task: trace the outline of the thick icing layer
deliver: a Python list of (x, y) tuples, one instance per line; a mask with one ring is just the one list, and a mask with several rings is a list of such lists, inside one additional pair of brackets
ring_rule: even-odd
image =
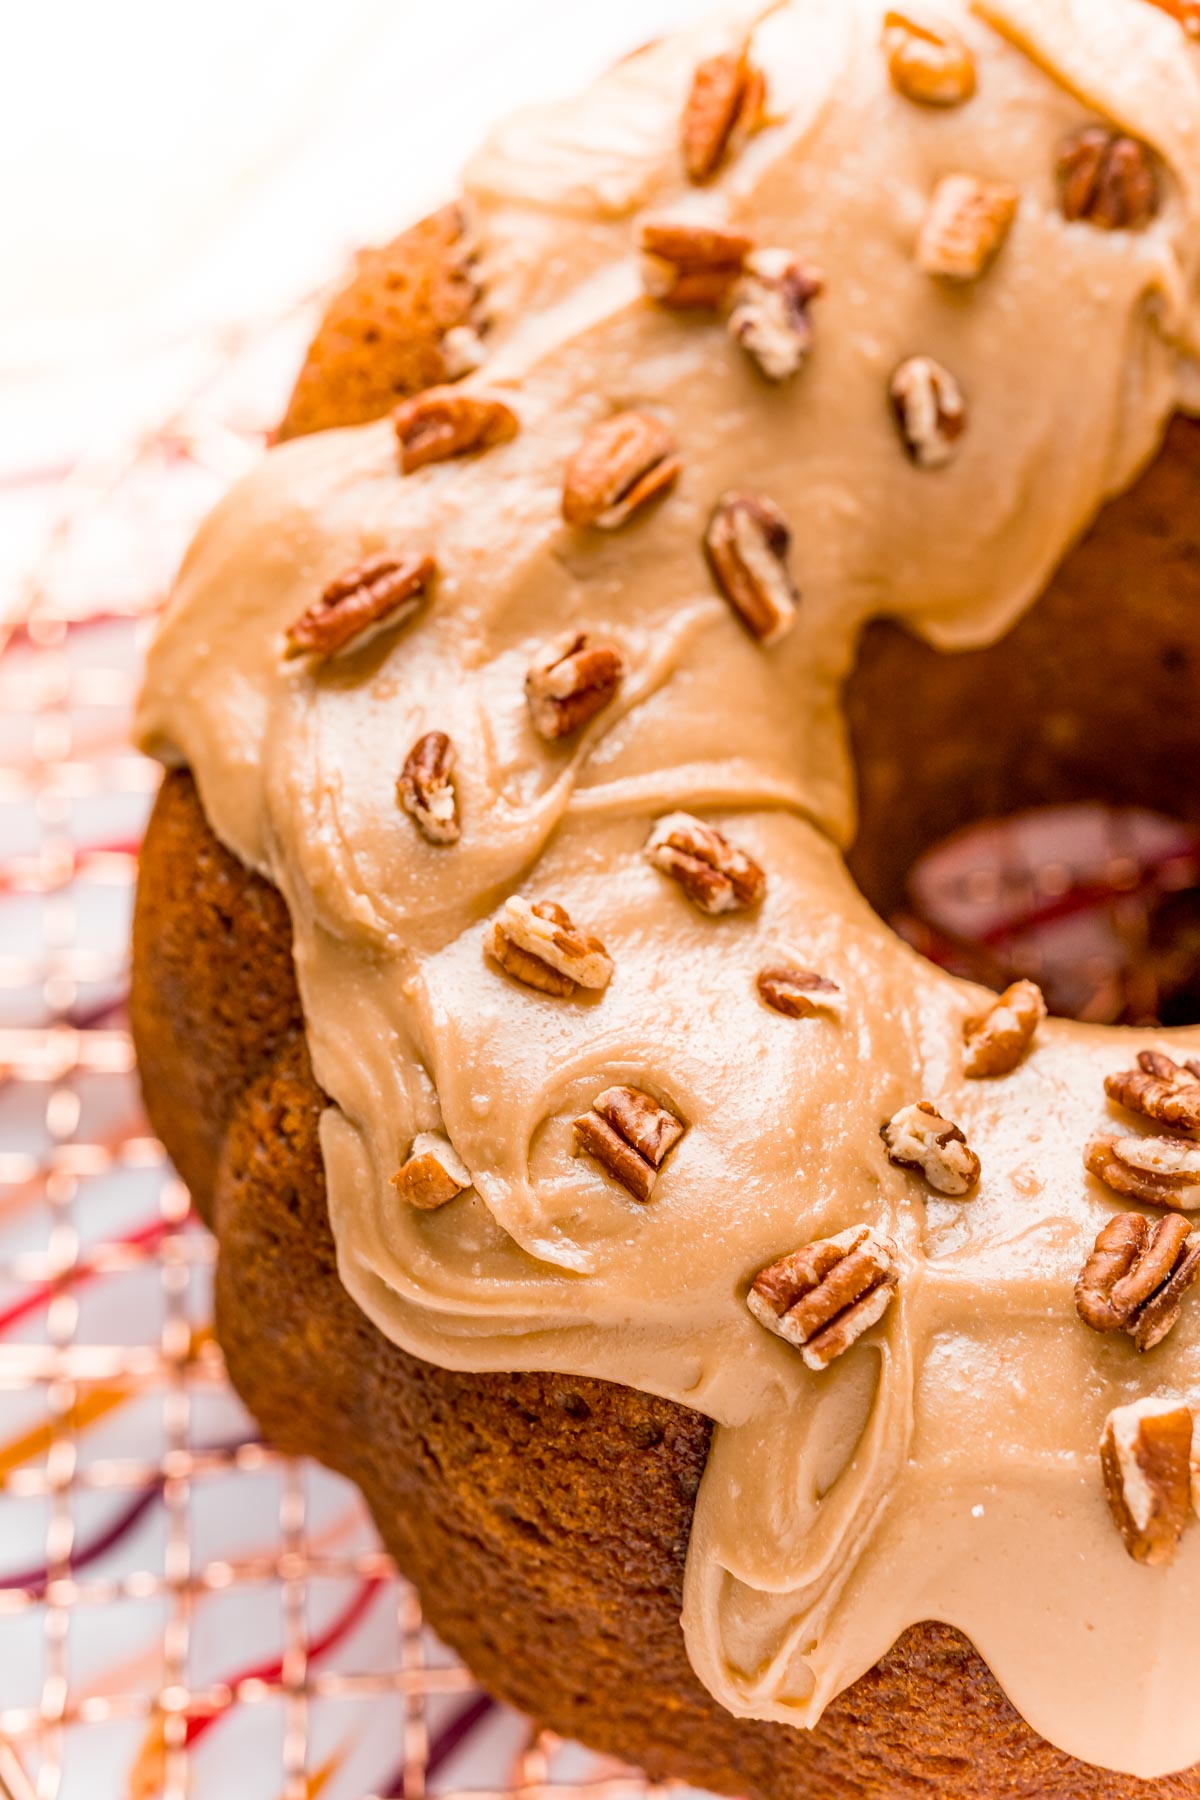
[[(891, 90), (881, 49), (882, 0), (800, 0), (745, 7), (623, 64), (586, 99), (517, 120), (471, 166), (495, 326), (484, 382), (520, 414), (521, 435), (485, 456), (400, 477), (388, 424), (326, 434), (277, 450), (217, 511), (196, 540), (151, 657), (139, 728), (147, 749), (192, 765), (213, 828), (287, 896), (315, 1071), (332, 1102), (321, 1126), (331, 1212), (345, 1285), (380, 1328), (420, 1357), (466, 1369), (550, 1368), (619, 1380), (700, 1408), (718, 1423), (690, 1546), (684, 1628), (697, 1672), (732, 1712), (808, 1725), (914, 1621), (942, 1618), (969, 1634), (1031, 1725), (1082, 1758), (1149, 1777), (1200, 1760), (1191, 1674), (1200, 1658), (1200, 1531), (1166, 1571), (1130, 1562), (1104, 1506), (1096, 1446), (1109, 1407), (1148, 1392), (1200, 1398), (1200, 1317), (1195, 1309), (1149, 1361), (1078, 1324), (1071, 1285), (1112, 1202), (1082, 1172), (1081, 1146), (1108, 1115), (1101, 1081), (1145, 1040), (1054, 1022), (1020, 1071), (996, 1083), (962, 1079), (961, 1027), (981, 996), (912, 956), (865, 907), (837, 854), (852, 829), (852, 790), (837, 695), (865, 621), (894, 614), (947, 648), (990, 641), (1017, 617), (1105, 497), (1129, 482), (1196, 385), (1200, 235), (1200, 68), (1169, 17), (1136, 0), (942, 0), (937, 9), (975, 50), (980, 93), (952, 112), (919, 109)], [(769, 389), (717, 324), (647, 303), (632, 250), (634, 220), (646, 208), (719, 216), (818, 264), (826, 278), (811, 362), (791, 385)], [(901, 1246), (900, 1295), (881, 1326), (821, 1376), (755, 1322), (743, 1302), (748, 1279), (782, 1252), (861, 1221), (886, 1227)], [(656, 409), (677, 431), (685, 469), (673, 497), (611, 536), (568, 531), (559, 515), (563, 467), (589, 424), (622, 406)], [(770, 494), (791, 522), (804, 609), (791, 637), (764, 651), (713, 591), (699, 547), (713, 501), (732, 485)], [(283, 660), (280, 634), (332, 578), (367, 555), (434, 550), (442, 573), (416, 620), (321, 668)], [(1054, 158), (1063, 135), (1100, 114), (1153, 144), (1168, 170), (1162, 214), (1138, 235), (1065, 224), (1055, 203)], [(557, 901), (609, 947), (617, 972), (604, 997), (573, 1003), (522, 989), (483, 959), (484, 931), (510, 893)], [(676, 129), (693, 68), (751, 26), (774, 122), (703, 192), (682, 183)], [(1020, 213), (994, 272), (964, 293), (919, 273), (912, 250), (933, 182), (956, 169), (1018, 186)], [(706, 920), (640, 854), (653, 819), (679, 806), (713, 816), (770, 876), (760, 913)], [(650, 1089), (690, 1127), (643, 1208), (572, 1151), (571, 1119), (614, 1080)], [(578, 626), (618, 642), (630, 671), (618, 701), (575, 741), (550, 748), (531, 731), (522, 679), (547, 639)], [(904, 459), (887, 407), (890, 371), (921, 351), (955, 371), (971, 410), (960, 456), (934, 475)], [(898, 1106), (925, 1096), (962, 1125), (984, 1165), (977, 1198), (944, 1202), (885, 1160), (878, 1127)], [(456, 741), (462, 842), (431, 848), (395, 802), (396, 774), (413, 739), (439, 728)], [(438, 1213), (404, 1208), (388, 1183), (415, 1133), (446, 1130), (476, 1186)], [(845, 1014), (788, 1021), (756, 998), (757, 970), (789, 958), (838, 980)]]

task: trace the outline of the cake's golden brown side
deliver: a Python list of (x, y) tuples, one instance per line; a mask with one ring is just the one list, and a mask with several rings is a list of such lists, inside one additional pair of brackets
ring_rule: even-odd
[[(283, 1449), (318, 1456), (362, 1487), (387, 1545), (417, 1585), (431, 1621), (491, 1690), (550, 1726), (665, 1776), (772, 1800), (842, 1800), (850, 1793), (899, 1800), (936, 1793), (950, 1800), (1164, 1800), (1200, 1796), (1200, 1770), (1150, 1783), (1085, 1767), (1044, 1742), (1019, 1718), (970, 1644), (944, 1625), (920, 1625), (831, 1707), (813, 1734), (732, 1718), (699, 1685), (678, 1624), (688, 1532), (712, 1428), (699, 1414), (606, 1383), (544, 1375), (462, 1375), (427, 1366), (394, 1347), (356, 1309), (337, 1278), (316, 1129), (323, 1102), (309, 1066), (283, 899), (217, 844), (186, 772), (166, 779), (147, 837), (136, 911), (132, 1013), (148, 1110), (219, 1242), (218, 1332), (234, 1381), (266, 1433)], [(287, 415), (286, 436), (381, 415), (399, 395), (441, 378), (439, 335), (467, 318), (473, 296), (463, 275), (456, 214), (441, 214), (368, 261), (321, 326)], [(1136, 639), (1170, 679), (1178, 668), (1176, 575), (1197, 559), (1184, 519), (1152, 470), (1142, 495), (1113, 510), (1031, 617), (1047, 682), (1078, 624), (1081, 571), (1117, 568), (1138, 571)], [(928, 650), (881, 626), (850, 696), (870, 831), (859, 852), (864, 884), (882, 894), (924, 830), (930, 794), (956, 774), (935, 769), (936, 749), (909, 763), (916, 813), (896, 817), (895, 683), (927, 671)], [(977, 696), (995, 693), (989, 670), (965, 658), (960, 675), (940, 659), (937, 715), (972, 783), (1017, 729), (999, 734)], [(1116, 750), (1129, 739), (1107, 722), (1103, 685), (1088, 678), (1080, 725)], [(1200, 463), (1200, 429), (1178, 427), (1181, 480)], [(1113, 605), (1107, 586), (1097, 616)]]
[(1200, 1772), (1149, 1783), (1086, 1768), (1041, 1740), (1019, 1717), (966, 1640), (933, 1623), (911, 1630), (881, 1663), (835, 1702), (813, 1734), (733, 1718), (711, 1699), (691, 1671), (678, 1621), (689, 1527), (712, 1428), (699, 1414), (607, 1383), (541, 1374), (469, 1375), (428, 1367), (389, 1343), (350, 1301), (337, 1277), (316, 1128), (323, 1101), (311, 1074), (290, 958), (287, 910), (275, 890), (247, 872), (214, 840), (188, 773), (166, 779), (146, 840), (135, 927), (133, 1015), (148, 1111), (220, 1241), (216, 1324), (233, 1380), (267, 1435), (284, 1450), (317, 1456), (361, 1486), (388, 1547), (418, 1587), (431, 1622), (493, 1692), (560, 1732), (642, 1765), (652, 1774), (771, 1800), (845, 1800), (845, 1795), (1046, 1800), (1183, 1800), (1200, 1794)]

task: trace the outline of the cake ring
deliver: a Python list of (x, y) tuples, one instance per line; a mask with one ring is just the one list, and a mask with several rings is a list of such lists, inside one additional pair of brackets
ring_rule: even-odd
[(436, 1626), (490, 1688), (562, 1733), (704, 1787), (755, 1795), (1200, 1796), (1200, 1541), (1193, 1496), (1199, 1391), (1200, 1030), (1121, 1031), (1051, 1018), (1031, 981), (997, 996), (926, 963), (882, 922), (916, 853), (955, 825), (1035, 803), (1097, 797), (1200, 818), (1200, 526), (1200, 62), (1183, 0), (948, 0), (899, 12), (871, 0), (741, 5), (621, 63), (588, 96), (515, 118), (467, 168), (463, 199), (363, 261), (316, 336), (277, 446), (200, 530), (150, 654), (138, 734), (169, 768), (146, 840), (135, 925), (133, 1017), (149, 1114), (219, 1240), (218, 1331), (234, 1379), (272, 1440), (351, 1476)]

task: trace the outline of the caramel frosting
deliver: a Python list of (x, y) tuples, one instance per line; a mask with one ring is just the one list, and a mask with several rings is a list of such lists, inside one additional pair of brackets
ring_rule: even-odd
[[(1098, 1447), (1111, 1408), (1150, 1395), (1200, 1405), (1200, 1308), (1148, 1357), (1079, 1323), (1071, 1288), (1116, 1199), (1083, 1169), (1084, 1143), (1117, 1123), (1103, 1084), (1146, 1040), (1050, 1021), (1013, 1074), (966, 1080), (962, 1028), (988, 998), (921, 961), (872, 914), (842, 865), (854, 804), (838, 693), (866, 621), (892, 615), (948, 651), (992, 641), (1014, 621), (1106, 497), (1132, 481), (1178, 406), (1200, 405), (1200, 62), (1171, 16), (1139, 0), (940, 0), (930, 13), (974, 53), (978, 92), (956, 107), (918, 106), (889, 81), (882, 0), (744, 4), (619, 66), (585, 99), (531, 113), (500, 129), (469, 169), (492, 319), (489, 362), (466, 386), (512, 408), (516, 437), (402, 477), (390, 423), (327, 433), (274, 450), (198, 534), (151, 654), (138, 730), (148, 751), (191, 766), (215, 832), (286, 895), (314, 1069), (329, 1101), (320, 1132), (342, 1280), (375, 1325), (413, 1354), (452, 1368), (586, 1373), (673, 1398), (717, 1422), (689, 1550), (683, 1628), (697, 1674), (732, 1713), (808, 1726), (915, 1621), (942, 1619), (969, 1635), (1028, 1722), (1065, 1752), (1148, 1778), (1200, 1760), (1200, 1529), (1166, 1568), (1131, 1561), (1106, 1507)], [(682, 312), (646, 298), (634, 244), (644, 215), (721, 224), (820, 269), (811, 353), (795, 378), (772, 386), (711, 312)], [(750, 1313), (745, 1296), (756, 1273), (790, 1251), (861, 1224), (895, 1240), (897, 1292), (881, 1321), (821, 1372)], [(730, 488), (769, 496), (788, 523), (801, 600), (794, 629), (767, 648), (715, 588), (701, 549), (715, 501)], [(624, 409), (656, 416), (678, 441), (676, 486), (610, 533), (563, 523), (563, 471), (592, 426)], [(431, 556), (439, 571), (412, 616), (327, 660), (286, 656), (283, 633), (352, 564)], [(1062, 216), (1055, 168), (1064, 139), (1103, 120), (1154, 149), (1162, 202), (1145, 229), (1111, 231)], [(768, 120), (704, 187), (684, 179), (678, 121), (698, 61), (749, 40), (768, 85)], [(558, 998), (513, 980), (484, 949), (510, 898), (558, 903), (612, 958), (609, 985)], [(1016, 213), (993, 267), (965, 285), (931, 276), (914, 255), (933, 190), (953, 172), (1016, 189)], [(714, 824), (767, 874), (762, 905), (708, 917), (642, 852), (656, 820), (683, 810)], [(641, 1205), (574, 1143), (572, 1122), (615, 1083), (645, 1091), (687, 1126)], [(618, 649), (624, 672), (615, 698), (575, 734), (549, 740), (534, 729), (523, 682), (557, 637), (586, 632)], [(887, 398), (893, 370), (912, 355), (933, 356), (962, 388), (967, 426), (944, 468), (922, 468), (905, 454)], [(880, 1125), (921, 1098), (961, 1127), (983, 1170), (971, 1195), (948, 1199), (887, 1158)], [(453, 740), (459, 841), (431, 844), (397, 800), (396, 781), (412, 744), (435, 731)], [(406, 1203), (390, 1182), (417, 1140), (449, 1143), (471, 1186), (434, 1210)], [(791, 1019), (762, 1002), (757, 975), (793, 963), (837, 983), (838, 1003)], [(1153, 1045), (1198, 1056), (1200, 1033), (1157, 1033)]]

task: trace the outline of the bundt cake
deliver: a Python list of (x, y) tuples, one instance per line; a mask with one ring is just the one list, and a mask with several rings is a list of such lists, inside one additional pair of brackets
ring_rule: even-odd
[(1200, 1796), (1200, 1530), (1194, 1530), (1200, 1388), (1200, 1029), (1124, 1031), (1050, 1018), (1032, 981), (994, 995), (928, 964), (882, 923), (916, 854), (951, 827), (1020, 805), (1101, 796), (1200, 821), (1200, 425), (1200, 63), (1187, 0), (943, 0), (898, 12), (872, 0), (758, 0), (638, 53), (578, 99), (504, 125), (467, 170), (463, 200), (363, 260), (314, 340), (275, 448), (201, 529), (150, 653), (138, 734), (168, 768), (145, 844), (135, 923), (133, 1017), (148, 1112), (219, 1241), (218, 1330), (233, 1378), (271, 1438), (351, 1476), (436, 1626), (493, 1690), (561, 1732), (695, 1785), (762, 1796)]

